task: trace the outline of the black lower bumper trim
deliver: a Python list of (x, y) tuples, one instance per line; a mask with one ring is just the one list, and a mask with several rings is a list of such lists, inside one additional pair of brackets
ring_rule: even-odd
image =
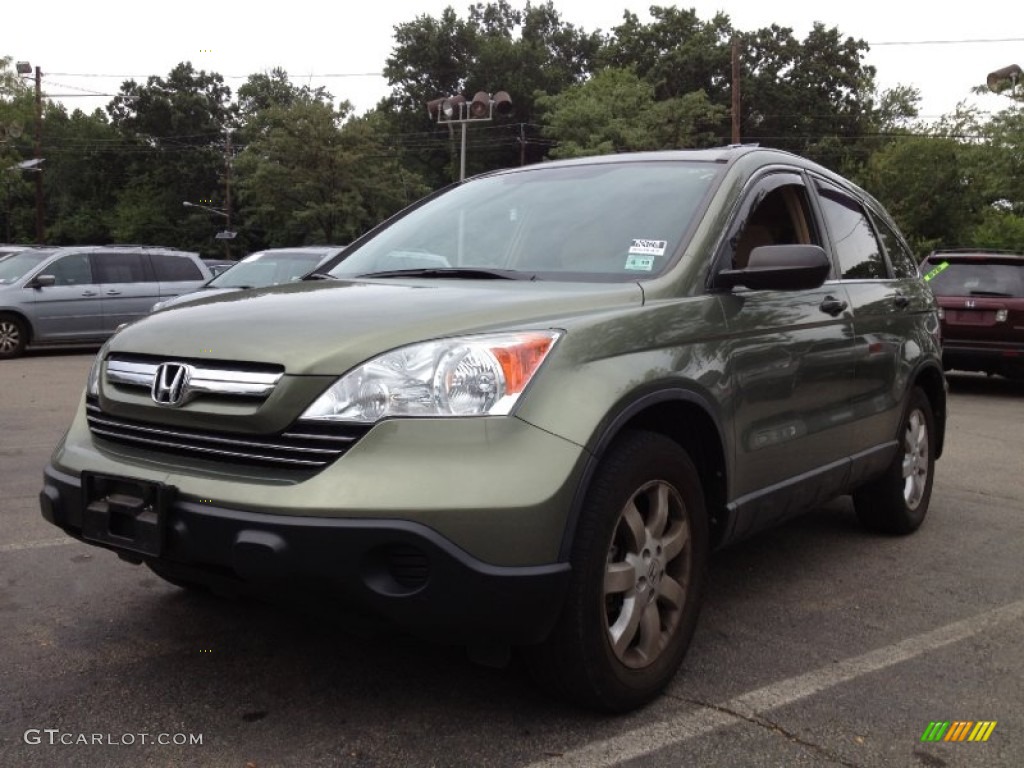
[[(428, 526), (402, 519), (348, 519), (254, 513), (177, 500), (167, 509), (162, 555), (153, 559), (98, 540), (86, 542), (114, 550), (131, 561), (150, 561), (167, 571), (186, 573), (189, 581), (222, 586), (227, 579), (243, 591), (272, 592), (301, 590), (346, 602), (390, 620), (402, 628), (428, 638), (463, 644), (530, 644), (542, 641), (553, 627), (564, 601), (569, 575), (568, 563), (519, 567), (496, 566), (479, 561)], [(40, 498), (43, 517), (75, 538), (82, 539), (82, 486), (80, 478), (47, 466)]]

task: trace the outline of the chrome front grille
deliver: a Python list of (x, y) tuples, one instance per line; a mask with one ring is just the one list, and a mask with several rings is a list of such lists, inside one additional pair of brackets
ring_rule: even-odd
[[(204, 395), (210, 395), (245, 398), (264, 398), (270, 395), (283, 375), (282, 370), (253, 370), (231, 369), (214, 365), (182, 362), (177, 364), (189, 372), (185, 383), (187, 400)], [(143, 389), (151, 393), (162, 362), (137, 359), (110, 358), (106, 364), (106, 379), (108, 383), (118, 386)]]
[(103, 439), (156, 451), (239, 464), (317, 471), (338, 459), (369, 430), (369, 426), (295, 425), (280, 433), (268, 435), (244, 435), (217, 431), (190, 429), (124, 419), (103, 412), (97, 402), (91, 399), (86, 403), (88, 423), (92, 434)]

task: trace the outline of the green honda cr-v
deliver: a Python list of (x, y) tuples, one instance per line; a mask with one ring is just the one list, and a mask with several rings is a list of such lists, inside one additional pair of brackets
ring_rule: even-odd
[(224, 586), (328, 595), (381, 615), (409, 630), (482, 650), (524, 645), (538, 673), (576, 702), (619, 711), (648, 702), (673, 678), (694, 632), (710, 550), (849, 492), (868, 529), (905, 534), (919, 527), (928, 508), (935, 460), (942, 451), (946, 408), (935, 302), (891, 220), (869, 195), (819, 166), (780, 151), (736, 146), (718, 150), (647, 153), (556, 162), (483, 175), (427, 198), (374, 229), (304, 282), (219, 296), (152, 314), (117, 333), (97, 356), (78, 414), (45, 471), (42, 514), (73, 536), (112, 550), (180, 586)]

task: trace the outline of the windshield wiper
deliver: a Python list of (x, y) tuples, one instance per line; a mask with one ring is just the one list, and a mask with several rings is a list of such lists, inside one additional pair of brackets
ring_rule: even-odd
[(301, 279), (306, 280), (335, 280), (340, 279), (334, 276), (327, 273), (318, 272), (314, 272)]
[(358, 275), (359, 278), (417, 277), (431, 277), (465, 279), (490, 279), (533, 280), (537, 276), (513, 270), (490, 269), (475, 267), (436, 268), (400, 269), (375, 272)]
[(984, 296), (1001, 297), (1011, 298), (1012, 294), (1004, 292), (983, 290), (970, 290), (970, 295)]

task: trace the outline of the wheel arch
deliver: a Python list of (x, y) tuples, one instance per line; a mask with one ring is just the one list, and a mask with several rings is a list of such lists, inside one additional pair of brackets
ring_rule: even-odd
[(710, 400), (700, 393), (673, 386), (640, 393), (622, 402), (596, 433), (592, 452), (576, 491), (561, 543), (559, 560), (568, 560), (586, 494), (601, 461), (618, 436), (628, 430), (645, 430), (665, 435), (685, 449), (696, 466), (701, 480), (709, 522), (711, 547), (717, 547), (728, 529), (727, 490), (728, 464), (726, 458), (726, 434)]
[(919, 386), (928, 398), (931, 405), (936, 429), (936, 440), (935, 444), (936, 454), (936, 459), (941, 457), (943, 451), (947, 417), (946, 392), (946, 383), (941, 368), (932, 364), (926, 364), (915, 372), (911, 389), (915, 386)]

